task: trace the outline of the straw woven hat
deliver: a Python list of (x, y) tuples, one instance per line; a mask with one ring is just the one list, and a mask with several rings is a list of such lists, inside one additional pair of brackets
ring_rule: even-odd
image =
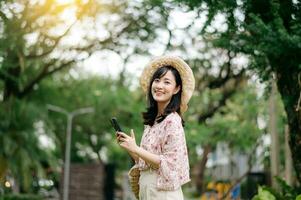
[(178, 57), (174, 56), (161, 56), (153, 59), (144, 69), (141, 75), (140, 80), (140, 84), (143, 90), (146, 94), (147, 96), (151, 78), (158, 68), (166, 66), (171, 66), (175, 68), (179, 73), (181, 77), (182, 83), (182, 85), (181, 108), (180, 106), (181, 113), (183, 113), (187, 110), (188, 106), (189, 105), (187, 105), (193, 93), (195, 86), (195, 81), (192, 70), (191, 69), (185, 61)]

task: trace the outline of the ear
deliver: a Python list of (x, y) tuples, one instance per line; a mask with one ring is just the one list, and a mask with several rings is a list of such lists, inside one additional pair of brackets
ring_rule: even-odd
[(181, 87), (180, 85), (177, 87), (176, 87), (173, 93), (174, 94), (176, 94), (180, 91)]

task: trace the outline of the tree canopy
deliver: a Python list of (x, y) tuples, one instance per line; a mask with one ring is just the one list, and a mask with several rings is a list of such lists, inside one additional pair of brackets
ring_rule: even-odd
[[(301, 181), (301, 164), (300, 153), (301, 145), (300, 101), (301, 97), (300, 93), (301, 87), (300, 79), (301, 75), (301, 11), (301, 3), (298, 1), (270, 1), (248, 0), (238, 1), (234, 0), (230, 1), (218, 1), (204, 0), (200, 1), (190, 0), (180, 0), (175, 2), (188, 5), (190, 9), (200, 13), (206, 13), (206, 21), (204, 26), (200, 29), (199, 34), (210, 39), (215, 46), (230, 50), (248, 56), (249, 61), (248, 68), (254, 71), (260, 76), (263, 81), (268, 81), (275, 80), (282, 98), (287, 117), (290, 133), (290, 145), (294, 162), (295, 169), (299, 182)], [(222, 23), (226, 29), (208, 27), (216, 20), (218, 16), (222, 16)]]

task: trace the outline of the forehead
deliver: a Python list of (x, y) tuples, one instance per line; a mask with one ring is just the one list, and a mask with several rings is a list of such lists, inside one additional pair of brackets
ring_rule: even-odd
[(164, 74), (164, 75), (160, 77), (160, 79), (164, 79), (175, 80), (174, 74), (169, 70)]

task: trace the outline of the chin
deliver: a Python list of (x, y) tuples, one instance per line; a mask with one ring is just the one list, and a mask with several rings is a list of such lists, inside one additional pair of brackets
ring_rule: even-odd
[(157, 102), (161, 102), (162, 100), (162, 99), (155, 97), (154, 96), (154, 100)]
[(159, 103), (164, 103), (168, 101), (166, 99), (156, 98), (155, 97), (155, 101)]

